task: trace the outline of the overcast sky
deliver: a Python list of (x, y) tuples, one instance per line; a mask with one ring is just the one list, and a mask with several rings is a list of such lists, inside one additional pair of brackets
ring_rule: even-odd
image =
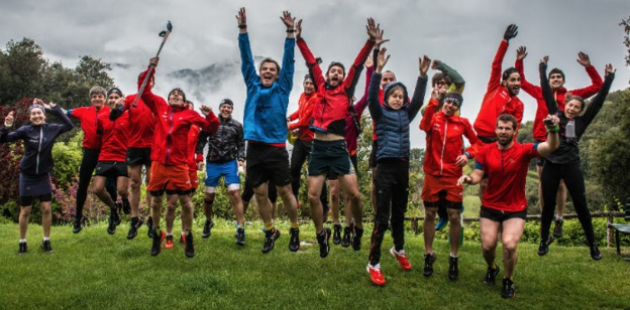
[[(254, 55), (282, 59), (285, 28), (278, 18), (283, 10), (289, 10), (296, 17), (304, 19), (303, 35), (314, 53), (324, 59), (324, 65), (333, 60), (343, 62), (348, 67), (366, 40), (365, 21), (367, 17), (375, 18), (391, 41), (387, 46), (392, 56), (387, 68), (396, 72), (398, 79), (412, 89), (418, 73), (418, 56), (426, 54), (433, 59), (440, 59), (459, 71), (467, 82), (461, 114), (473, 121), (479, 109), (489, 76), (491, 63), (507, 25), (513, 22), (519, 26), (519, 35), (512, 40), (503, 67), (513, 66), (517, 46), (526, 45), (530, 54), (525, 61), (526, 76), (533, 84), (538, 84), (537, 65), (541, 56), (550, 55), (550, 66), (563, 69), (567, 77), (567, 89), (587, 86), (590, 81), (583, 68), (576, 61), (578, 51), (584, 51), (601, 74), (606, 63), (612, 63), (618, 70), (613, 90), (628, 88), (629, 70), (624, 65), (623, 29), (617, 25), (630, 15), (630, 0), (491, 1), (487, 0), (451, 1), (408, 0), (380, 1), (365, 0), (273, 1), (164, 1), (116, 1), (112, 0), (88, 1), (18, 1), (0, 0), (2, 11), (0, 22), (0, 43), (30, 37), (43, 48), (46, 57), (53, 61), (60, 61), (66, 66), (74, 66), (81, 55), (89, 55), (117, 65), (110, 74), (125, 93), (135, 93), (135, 78), (156, 52), (161, 40), (156, 34), (165, 28), (166, 20), (172, 20), (174, 30), (163, 51), (157, 77), (156, 93), (164, 95), (175, 86), (187, 87), (166, 77), (167, 73), (181, 69), (201, 69), (214, 63), (239, 62), (235, 16), (240, 6), (247, 7), (250, 38)], [(219, 91), (204, 93), (203, 98), (191, 98), (196, 102), (204, 102), (216, 109), (221, 98), (229, 97), (235, 101), (235, 118), (241, 120), (246, 91), (237, 65), (234, 73), (226, 75)], [(302, 91), (301, 82), (306, 70), (302, 56), (296, 46), (296, 71), (289, 111), (297, 109), (297, 100)], [(525, 120), (531, 120), (535, 114), (535, 101), (522, 91), (519, 97), (525, 102)], [(417, 118), (412, 125), (412, 147), (424, 146), (424, 134), (419, 132)], [(364, 83), (361, 79), (356, 96), (360, 98)]]

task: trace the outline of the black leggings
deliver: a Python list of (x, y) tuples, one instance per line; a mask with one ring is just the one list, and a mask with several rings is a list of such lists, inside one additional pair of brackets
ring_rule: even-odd
[[(101, 150), (93, 150), (84, 147), (82, 160), (79, 171), (79, 182), (76, 197), (76, 207), (75, 220), (82, 220), (84, 204), (87, 198), (87, 192), (92, 179), (93, 174), (98, 162), (98, 158)], [(106, 189), (113, 201), (117, 201), (116, 182), (116, 177), (108, 177), (106, 184)]]
[(550, 227), (553, 220), (556, 204), (556, 197), (559, 186), (561, 180), (564, 180), (565, 184), (572, 199), (573, 205), (586, 236), (587, 241), (590, 245), (594, 244), (595, 238), (591, 215), (586, 204), (584, 179), (579, 162), (570, 164), (555, 164), (547, 160), (544, 165), (541, 176), (542, 187), (544, 206), (541, 221), (541, 240), (548, 240)]
[(401, 251), (404, 247), (404, 218), (408, 202), (409, 172), (409, 162), (398, 159), (387, 159), (385, 160), (379, 160), (377, 165), (378, 173), (378, 178), (375, 179), (377, 195), (377, 207), (374, 224), (374, 228), (371, 239), (371, 248), (369, 260), (372, 265), (378, 264), (380, 260), (382, 240), (389, 225), (391, 214), (391, 226), (392, 234), (396, 251)]
[[(302, 168), (304, 163), (309, 156), (311, 151), (312, 142), (308, 142), (301, 140), (297, 140), (294, 145), (291, 155), (290, 167), (290, 171), (292, 179), (292, 190), (295, 197), (298, 202), (300, 198), (298, 198), (301, 180), (302, 172)], [(328, 195), (326, 182), (324, 182), (320, 198), (321, 203), (324, 210), (328, 210)]]

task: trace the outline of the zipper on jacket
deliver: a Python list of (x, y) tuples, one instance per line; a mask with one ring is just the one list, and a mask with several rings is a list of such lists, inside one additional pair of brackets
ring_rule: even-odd
[(40, 128), (39, 143), (37, 155), (36, 160), (36, 174), (39, 174), (40, 158), (40, 154), (42, 145), (43, 135), (43, 124)]
[(448, 121), (445, 117), (445, 125), (443, 143), (442, 150), (440, 158), (440, 175), (444, 174), (443, 173), (443, 156), (444, 154), (447, 137), (448, 125)]
[(171, 108), (169, 119), (170, 126), (169, 131), (166, 138), (167, 142), (166, 159), (166, 161), (167, 163), (170, 155), (171, 143), (172, 138), (171, 136), (173, 128), (173, 109)]

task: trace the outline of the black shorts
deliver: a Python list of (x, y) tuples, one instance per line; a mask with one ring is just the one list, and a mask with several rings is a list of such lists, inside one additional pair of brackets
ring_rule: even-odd
[(52, 193), (47, 193), (49, 194), (45, 194), (36, 196), (20, 196), (19, 198), (20, 206), (23, 207), (32, 206), (35, 199), (39, 199), (40, 203), (45, 202), (51, 202), (52, 200)]
[(372, 143), (372, 148), (370, 153), (369, 162), (370, 168), (375, 168), (377, 165), (377, 161), (376, 154), (378, 145), (378, 141), (377, 140), (373, 140)]
[(125, 162), (103, 161), (99, 161), (96, 167), (96, 171), (95, 176), (113, 177), (128, 177), (127, 166)]
[(527, 211), (525, 210), (517, 212), (506, 212), (481, 206), (480, 213), (480, 217), (488, 219), (497, 222), (501, 223), (507, 220), (514, 218), (520, 218), (526, 221), (527, 215)]
[(127, 151), (126, 163), (128, 166), (132, 166), (143, 165), (149, 167), (151, 166), (151, 148), (133, 148), (129, 147)]
[(278, 186), (284, 186), (292, 182), (290, 171), (289, 158), (286, 148), (273, 146), (261, 143), (249, 143), (246, 156), (246, 181), (254, 188), (265, 182), (270, 181)]
[(342, 175), (355, 174), (355, 171), (352, 165), (345, 141), (346, 140), (329, 141), (313, 140), (312, 149), (309, 159), (308, 168), (308, 176), (314, 176), (325, 175), (329, 177), (329, 179), (335, 179), (337, 176)]

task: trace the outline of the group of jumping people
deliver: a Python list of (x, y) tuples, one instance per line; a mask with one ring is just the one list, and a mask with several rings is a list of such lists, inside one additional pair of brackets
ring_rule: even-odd
[[(405, 272), (413, 269), (404, 248), (404, 221), (409, 195), (410, 123), (421, 113), (420, 130), (427, 134), (422, 197), (425, 206), (423, 276), (431, 277), (437, 256), (433, 248), (436, 216), (449, 224), (450, 246), (448, 276), (452, 281), (458, 278), (458, 249), (462, 230), (461, 219), (464, 184), (480, 184), (481, 203), (480, 220), (482, 252), (488, 268), (483, 283), (494, 284), (501, 268), (496, 264), (496, 248), (500, 237), (503, 247), (503, 298), (515, 297), (513, 274), (518, 259), (517, 246), (525, 225), (527, 206), (525, 183), (530, 160), (538, 159), (543, 211), (539, 255), (546, 255), (553, 240), (561, 235), (562, 211), (555, 217), (556, 227), (550, 236), (555, 206), (562, 206), (569, 190), (594, 261), (601, 259), (585, 197), (584, 182), (579, 162), (579, 140), (602, 106), (614, 78), (615, 69), (606, 64), (604, 82), (584, 52), (577, 56), (594, 83), (583, 89), (566, 91), (564, 72), (554, 68), (547, 74), (548, 56), (540, 60), (540, 87), (525, 81), (522, 64), (527, 54), (525, 47), (518, 48), (515, 66), (502, 71), (503, 59), (519, 28), (508, 25), (493, 62), (487, 90), (474, 125), (460, 115), (465, 79), (445, 62), (420, 56), (418, 77), (412, 95), (386, 66), (389, 60), (381, 27), (370, 18), (366, 24), (368, 38), (350, 68), (333, 61), (324, 71), (303, 37), (302, 24), (285, 11), (280, 18), (287, 29), (282, 64), (268, 57), (260, 61), (257, 72), (250, 45), (245, 8), (241, 8), (237, 15), (241, 70), (247, 91), (242, 124), (232, 118), (234, 104), (229, 98), (220, 101), (218, 117), (208, 106), (200, 105), (201, 117), (180, 87), (172, 89), (165, 99), (152, 92), (159, 58), (151, 58), (148, 68), (138, 78), (139, 94), (124, 96), (118, 87), (107, 91), (99, 86), (90, 89), (91, 106), (68, 110), (36, 98), (29, 110), (31, 123), (13, 130), (14, 112), (8, 113), (0, 130), (0, 144), (23, 139), (26, 152), (20, 165), (20, 231), (19, 254), (27, 253), (26, 230), (34, 198), (40, 201), (44, 231), (43, 250), (50, 253), (52, 147), (57, 137), (75, 127), (70, 118), (79, 120), (84, 135), (73, 231), (79, 234), (84, 224), (83, 208), (91, 181), (96, 196), (111, 209), (107, 233), (114, 234), (122, 219), (121, 212), (130, 215), (130, 228), (126, 239), (134, 239), (145, 222), (152, 242), (151, 256), (174, 246), (173, 225), (177, 203), (181, 206), (182, 234), (178, 239), (185, 244), (185, 256), (194, 257), (192, 196), (199, 186), (197, 171), (203, 169), (206, 145), (203, 239), (211, 236), (214, 199), (222, 177), (236, 216), (236, 244), (245, 245), (244, 213), (253, 196), (264, 224), (263, 254), (272, 250), (281, 232), (274, 226), (275, 200), (279, 195), (290, 221), (289, 251), (299, 251), (298, 198), (302, 166), (308, 157), (307, 193), (321, 258), (329, 256), (331, 235), (334, 243), (360, 251), (364, 218), (357, 180), (357, 138), (362, 131), (360, 118), (367, 107), (372, 118), (374, 135), (369, 163), (372, 170), (372, 201), (375, 215), (367, 268), (371, 281), (378, 286), (386, 284), (380, 265), (383, 236), (390, 228), (394, 243), (389, 251)], [(538, 101), (534, 130), (535, 143), (518, 144), (516, 137), (525, 109), (518, 96), (521, 87)], [(309, 74), (305, 75), (297, 112), (286, 115), (294, 80), (296, 44), (304, 58)], [(150, 214), (145, 221), (139, 213), (143, 166)], [(326, 227), (327, 186), (332, 198), (333, 230)], [(365, 66), (366, 80), (363, 96), (355, 102), (354, 91)], [(431, 78), (430, 97), (425, 104), (429, 68), (440, 71)], [(345, 227), (340, 226), (339, 199), (345, 199)], [(245, 165), (246, 179), (242, 197), (238, 170)], [(286, 142), (289, 135), (296, 136), (290, 162)], [(161, 227), (163, 197), (166, 193), (165, 232)], [(63, 124), (46, 123), (47, 112), (56, 116)], [(463, 167), (474, 159), (474, 171), (463, 176)], [(587, 107), (584, 98), (596, 95)], [(464, 136), (470, 144), (464, 147)]]

